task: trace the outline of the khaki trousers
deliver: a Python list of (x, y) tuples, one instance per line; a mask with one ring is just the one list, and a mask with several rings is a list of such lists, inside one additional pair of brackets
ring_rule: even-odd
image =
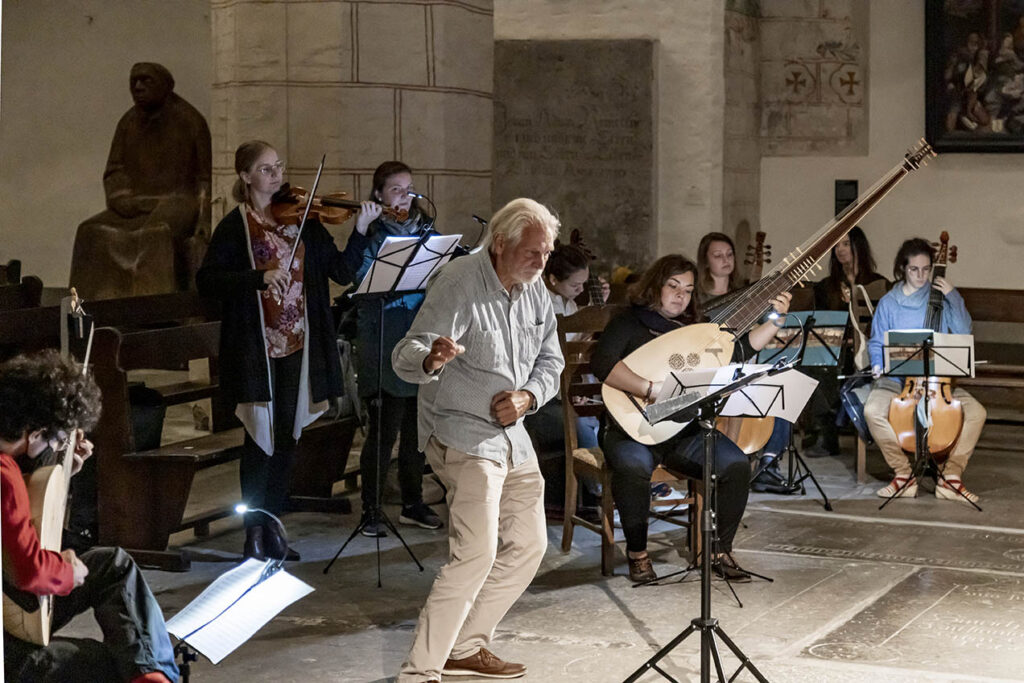
[(440, 678), (446, 659), (471, 656), (490, 643), (497, 625), (533, 579), (547, 546), (546, 524), (543, 507), (544, 483), (534, 454), (523, 464), (512, 468), (510, 461), (499, 463), (448, 448), (432, 437), (427, 445), (426, 458), (446, 488), (449, 511), (449, 562), (441, 568), (419, 617), (411, 650), (398, 678), (398, 683), (418, 683)]
[[(875, 381), (864, 408), (865, 418), (871, 434), (889, 465), (898, 476), (909, 476), (912, 470), (912, 456), (903, 452), (896, 435), (888, 420), (889, 407), (892, 399), (900, 393), (901, 383), (886, 377)], [(962, 403), (964, 418), (961, 434), (948, 459), (941, 468), (945, 476), (961, 477), (979, 438), (987, 416), (987, 410), (965, 390), (956, 387), (952, 395)]]

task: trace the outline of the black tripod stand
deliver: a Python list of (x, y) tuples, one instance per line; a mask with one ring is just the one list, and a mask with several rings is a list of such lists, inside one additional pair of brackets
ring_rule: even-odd
[[(701, 615), (691, 621), (690, 625), (629, 676), (623, 683), (630, 683), (637, 680), (652, 668), (667, 680), (678, 683), (676, 679), (659, 666), (659, 662), (670, 652), (693, 633), (700, 632), (701, 674), (701, 683), (709, 683), (711, 679), (711, 665), (713, 660), (718, 682), (733, 681), (743, 669), (748, 669), (762, 683), (768, 682), (748, 658), (720, 627), (717, 620), (711, 616), (711, 582), (712, 564), (707, 545), (716, 533), (717, 528), (713, 506), (705, 504), (702, 514), (702, 531), (706, 549), (701, 554)], [(715, 392), (700, 403), (699, 422), (703, 432), (704, 454), (703, 479), (713, 487), (715, 483), (712, 461), (714, 457), (715, 423), (720, 401), (724, 403), (721, 392)], [(742, 664), (728, 679), (725, 675), (715, 636), (724, 642)], [(713, 495), (707, 498), (713, 501)]]
[[(787, 474), (776, 485), (768, 486), (764, 492), (785, 495), (792, 495), (798, 492), (802, 495), (806, 495), (806, 489), (803, 482), (810, 478), (821, 497), (823, 506), (826, 511), (834, 511), (831, 503), (808, 465), (796, 447), (794, 434), (791, 427), (787, 448), (776, 457), (781, 459), (784, 453), (787, 457)], [(768, 469), (770, 463), (761, 461), (751, 478), (752, 482)]]
[[(821, 497), (823, 506), (826, 511), (834, 511), (831, 503), (808, 465), (795, 445), (793, 429), (791, 425), (788, 442), (784, 451), (776, 455), (781, 458), (783, 453), (787, 454), (787, 475), (775, 484), (767, 486), (765, 492), (786, 495), (792, 495), (798, 492), (802, 495), (806, 494), (804, 481), (810, 478)], [(813, 365), (817, 367), (834, 367), (839, 366), (841, 347), (835, 352), (828, 340), (822, 337), (816, 328), (817, 316), (828, 314), (813, 312), (806, 313), (793, 313), (786, 315), (787, 322), (783, 327), (800, 327), (801, 344), (795, 355), (794, 367), (803, 367), (808, 346), (807, 341), (809, 336), (815, 339), (824, 351)], [(783, 358), (786, 351), (797, 337), (793, 335), (777, 350), (773, 350), (768, 360)], [(762, 461), (756, 469), (751, 478), (751, 482), (767, 471), (773, 475), (768, 469), (769, 463)], [(798, 322), (793, 325), (788, 323), (790, 316)], [(821, 327), (836, 327), (835, 323), (827, 323)], [(847, 323), (844, 321), (842, 326), (845, 332)]]
[[(914, 461), (910, 475), (879, 507), (880, 511), (895, 498), (899, 497), (910, 484), (929, 472), (934, 472), (937, 480), (936, 486), (949, 484), (928, 445), (928, 425), (930, 421), (928, 390), (922, 395), (918, 400), (918, 407), (914, 410), (915, 446)], [(937, 353), (934, 346), (934, 340), (930, 335), (923, 339), (919, 350), (923, 363), (923, 367), (926, 372), (932, 369), (932, 355)], [(948, 486), (978, 511), (982, 511), (979, 505), (964, 494), (961, 489)], [(890, 375), (898, 375), (898, 369), (910, 360), (909, 358), (890, 370)], [(926, 384), (931, 380), (930, 376), (922, 377)]]
[[(324, 569), (322, 573), (327, 574), (331, 567), (350, 542), (373, 520), (380, 520), (400, 542), (420, 571), (425, 570), (382, 507), (381, 500), (385, 467), (391, 457), (391, 453), (384, 454), (382, 442), (383, 396), (382, 386), (384, 333), (384, 317), (385, 303), (393, 297), (393, 292), (379, 294), (367, 294), (359, 296), (376, 298), (378, 302), (378, 319), (377, 390), (373, 405), (376, 411), (375, 437), (376, 441), (376, 486), (373, 507), (361, 520)], [(381, 569), (380, 535), (376, 536), (377, 583), (378, 589), (382, 586)]]
[[(679, 682), (659, 666), (659, 662), (671, 651), (693, 633), (700, 632), (701, 683), (710, 683), (713, 662), (719, 683), (733, 680), (746, 668), (762, 683), (768, 682), (753, 663), (725, 633), (711, 614), (711, 596), (712, 554), (708, 547), (717, 532), (713, 493), (707, 498), (713, 503), (704, 507), (701, 520), (705, 549), (701, 554), (701, 615), (691, 621), (690, 625), (629, 676), (623, 683), (632, 683), (652, 669), (674, 683)], [(783, 372), (791, 367), (780, 362), (774, 366), (746, 375), (710, 393), (695, 403), (684, 394), (678, 399), (672, 399), (657, 410), (655, 422), (667, 419), (682, 422), (692, 420), (696, 412), (703, 435), (704, 457), (702, 477), (712, 489), (716, 484), (713, 462), (717, 415), (731, 394), (761, 378)], [(724, 642), (741, 663), (728, 679), (724, 672), (716, 636)], [(644, 411), (644, 417), (652, 422), (652, 417), (649, 413), (658, 403)]]

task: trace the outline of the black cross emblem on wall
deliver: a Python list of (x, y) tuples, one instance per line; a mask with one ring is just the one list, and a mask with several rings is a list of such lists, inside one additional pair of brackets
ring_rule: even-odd
[(855, 72), (851, 70), (847, 72), (848, 77), (846, 79), (840, 78), (840, 84), (847, 88), (847, 95), (850, 96), (854, 95), (854, 90), (855, 86), (860, 85), (860, 81), (857, 80)]
[(786, 85), (791, 87), (795, 94), (799, 94), (800, 90), (806, 83), (804, 76), (799, 72), (793, 71), (795, 72), (791, 72), (790, 77), (786, 79)]

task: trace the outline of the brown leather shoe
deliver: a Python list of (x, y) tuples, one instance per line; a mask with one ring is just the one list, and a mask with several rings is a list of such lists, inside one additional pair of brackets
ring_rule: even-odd
[(485, 648), (481, 648), (476, 654), (460, 659), (448, 659), (441, 673), (445, 676), (475, 676), (487, 678), (508, 679), (522, 677), (526, 672), (525, 665), (503, 661), (490, 652)]
[(639, 583), (652, 581), (658, 578), (656, 573), (653, 568), (652, 561), (648, 555), (644, 555), (643, 557), (637, 558), (628, 557), (629, 579), (635, 583)]

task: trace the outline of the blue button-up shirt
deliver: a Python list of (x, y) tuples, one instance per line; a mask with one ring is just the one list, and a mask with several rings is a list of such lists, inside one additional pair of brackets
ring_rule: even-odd
[[(522, 420), (503, 428), (491, 414), (491, 399), (501, 391), (527, 390), (537, 399), (531, 413), (557, 394), (560, 373), (564, 365), (557, 338), (557, 327), (549, 294), (540, 280), (507, 291), (499, 280), (486, 248), (477, 253), (454, 260), (443, 268), (428, 286), (426, 299), (407, 335), (393, 348), (392, 365), (400, 378), (421, 385), (418, 393), (419, 445), (422, 451), (432, 435), (437, 437), (444, 445), (466, 453), (502, 463), (511, 455), (513, 466), (521, 464), (534, 454)], [(465, 352), (456, 357), (435, 374), (426, 373), (422, 364), (437, 337), (446, 335), (465, 347)]]

